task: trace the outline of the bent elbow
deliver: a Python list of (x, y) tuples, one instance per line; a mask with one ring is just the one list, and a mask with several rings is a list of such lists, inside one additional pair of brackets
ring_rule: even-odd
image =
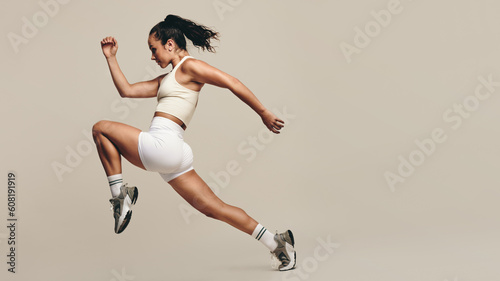
[(119, 95), (123, 98), (128, 98), (133, 96), (133, 92), (131, 87), (130, 87), (126, 89), (118, 89)]

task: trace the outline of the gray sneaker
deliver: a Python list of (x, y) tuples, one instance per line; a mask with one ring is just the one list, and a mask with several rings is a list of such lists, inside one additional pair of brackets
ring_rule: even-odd
[(138, 196), (138, 191), (137, 187), (129, 187), (125, 183), (120, 189), (121, 191), (119, 195), (109, 200), (112, 206), (113, 214), (115, 221), (115, 233), (119, 234), (125, 229), (130, 221), (132, 214), (131, 205), (135, 204), (137, 200)]
[(270, 253), (281, 263), (278, 267), (279, 271), (283, 271), (290, 270), (295, 268), (296, 262), (296, 253), (294, 249), (294, 238), (292, 232), (288, 229), (285, 233), (275, 234), (274, 239), (278, 245), (276, 249)]

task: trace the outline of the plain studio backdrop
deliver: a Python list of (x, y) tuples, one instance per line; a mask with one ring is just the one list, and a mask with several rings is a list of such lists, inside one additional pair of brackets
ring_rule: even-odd
[[(1, 2), (1, 136), (0, 246), (0, 280), (254, 280), (435, 281), (498, 280), (500, 255), (500, 180), (498, 176), (500, 151), (500, 3), (491, 0), (263, 1), (230, 0), (200, 1), (81, 1), (31, 0)], [(148, 130), (157, 100), (122, 100), (114, 87), (99, 42), (105, 36), (116, 36), (119, 46), (117, 58), (129, 83), (151, 79), (171, 69), (160, 69), (151, 58), (147, 43), (149, 29), (170, 14), (176, 14), (213, 28), (222, 34), (215, 55), (189, 46), (190, 54), (240, 79), (270, 109), (287, 121), (280, 135), (269, 134), (258, 115), (229, 91), (208, 85), (201, 92), (198, 108), (184, 136), (194, 153), (194, 167), (225, 202), (240, 207), (273, 232), (293, 229), (296, 239), (297, 269), (284, 273), (271, 270), (269, 251), (253, 238), (221, 222), (209, 219), (195, 211), (157, 174), (141, 170), (123, 160), (124, 181), (139, 187), (140, 195), (129, 227), (120, 235), (114, 234), (109, 188), (91, 137), (91, 126), (101, 119), (113, 120)], [(9, 225), (7, 177), (11, 171), (16, 173), (16, 230), (11, 233)], [(11, 252), (11, 241), (15, 241), (15, 264), (9, 264)], [(15, 265), (16, 274), (7, 271)]]

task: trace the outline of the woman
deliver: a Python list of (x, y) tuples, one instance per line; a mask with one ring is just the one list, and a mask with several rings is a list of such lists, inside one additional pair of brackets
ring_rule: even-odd
[(213, 52), (214, 48), (210, 44), (211, 39), (218, 39), (218, 33), (204, 26), (174, 15), (168, 15), (164, 21), (157, 24), (151, 29), (148, 39), (148, 45), (152, 53), (151, 59), (156, 61), (163, 69), (172, 63), (172, 71), (149, 81), (129, 84), (119, 67), (116, 57), (118, 45), (114, 37), (106, 37), (101, 42), (101, 47), (108, 64), (113, 81), (121, 97), (130, 98), (150, 98), (157, 97), (158, 103), (149, 132), (142, 132), (137, 128), (121, 123), (109, 121), (100, 121), (93, 126), (93, 135), (101, 162), (107, 175), (112, 195), (111, 203), (113, 207), (115, 222), (115, 232), (120, 233), (127, 227), (132, 215), (131, 205), (135, 204), (138, 196), (138, 188), (123, 184), (121, 155), (136, 166), (148, 171), (158, 172), (182, 197), (198, 210), (209, 217), (223, 221), (261, 241), (280, 262), (278, 269), (283, 271), (294, 268), (296, 261), (293, 235), (291, 231), (273, 235), (241, 209), (227, 204), (220, 200), (193, 169), (193, 155), (190, 147), (183, 139), (183, 134), (189, 123), (196, 107), (200, 90), (206, 84), (227, 88), (260, 115), (267, 128), (277, 135), (285, 123), (263, 106), (250, 90), (235, 78), (199, 60), (192, 58), (187, 51), (185, 37), (192, 41), (194, 46)]

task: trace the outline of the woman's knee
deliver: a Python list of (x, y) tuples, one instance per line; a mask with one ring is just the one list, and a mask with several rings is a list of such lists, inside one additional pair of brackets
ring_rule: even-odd
[(207, 210), (202, 211), (203, 214), (208, 217), (214, 219), (219, 220), (223, 220), (223, 214), (221, 211), (221, 209), (209, 208), (205, 209)]
[(92, 134), (95, 141), (103, 132), (107, 125), (108, 126), (110, 122), (110, 121), (105, 120), (101, 120), (94, 124), (92, 128)]

